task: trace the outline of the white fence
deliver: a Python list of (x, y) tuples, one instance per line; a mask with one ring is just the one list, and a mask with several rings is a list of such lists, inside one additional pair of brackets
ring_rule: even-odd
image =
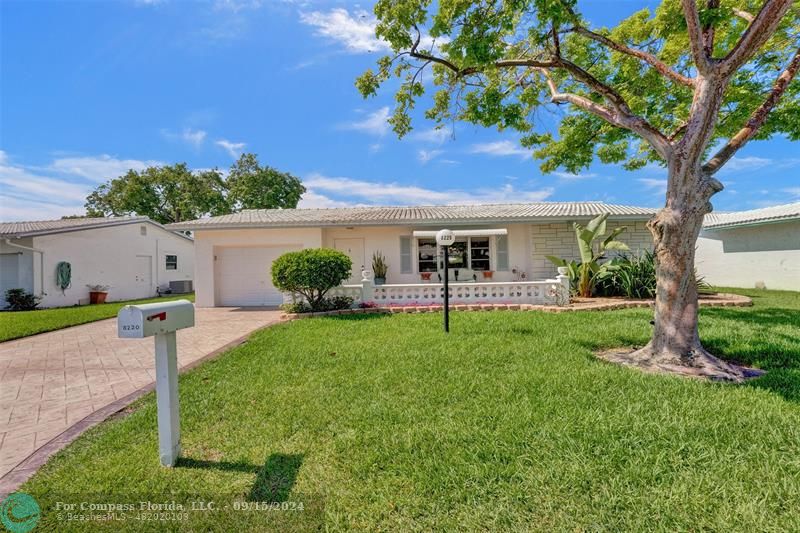
[[(555, 279), (536, 281), (498, 282), (449, 282), (449, 295), (451, 304), (480, 304), (484, 303), (511, 304), (565, 305), (569, 303), (569, 277), (560, 275)], [(357, 302), (373, 303), (379, 306), (407, 306), (439, 305), (443, 303), (444, 287), (442, 283), (394, 284), (374, 285), (371, 280), (366, 279), (360, 284), (343, 285), (331, 290), (327, 295), (332, 296), (342, 295), (351, 297)]]

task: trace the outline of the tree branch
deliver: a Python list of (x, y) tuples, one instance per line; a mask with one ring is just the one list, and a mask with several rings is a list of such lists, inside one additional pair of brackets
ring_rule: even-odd
[(681, 0), (681, 3), (687, 25), (690, 47), (694, 61), (698, 71), (702, 74), (708, 73), (712, 66), (712, 62), (706, 53), (704, 45), (703, 33), (695, 0)]
[(667, 64), (663, 62), (654, 55), (625, 45), (617, 42), (607, 37), (581, 26), (576, 26), (570, 30), (602, 44), (614, 50), (641, 60), (649, 64), (658, 72), (664, 76), (680, 84), (692, 87), (694, 86), (694, 80), (671, 69)]
[[(792, 4), (792, 0), (766, 0), (762, 8), (732, 50), (722, 61), (724, 75), (734, 72), (750, 58), (755, 52), (759, 50), (774, 33), (781, 20)], [(686, 3), (694, 0), (682, 0)]]
[(765, 122), (769, 114), (786, 90), (800, 68), (800, 48), (798, 48), (789, 64), (778, 77), (774, 83), (771, 91), (765, 100), (750, 116), (744, 127), (740, 130), (702, 167), (707, 174), (712, 174), (719, 170), (737, 151), (753, 137)]
[(733, 8), (733, 13), (737, 16), (750, 23), (754, 21), (755, 17), (750, 13), (741, 9)]
[[(713, 57), (715, 30), (713, 24), (707, 24), (702, 27), (703, 49), (707, 57)], [(707, 0), (706, 4), (706, 8), (710, 10), (719, 8), (720, 0)]]

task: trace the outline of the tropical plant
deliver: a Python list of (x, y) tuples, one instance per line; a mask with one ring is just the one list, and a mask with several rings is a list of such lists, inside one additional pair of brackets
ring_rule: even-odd
[[(374, 31), (389, 52), (357, 79), (356, 86), (363, 96), (376, 95), (382, 84), (393, 88), (396, 104), (388, 121), (399, 136), (409, 134), (418, 103), (432, 102), (423, 115), (440, 129), (461, 121), (521, 134), (520, 143), (542, 162), (543, 172), (562, 169), (576, 174), (598, 159), (604, 163), (621, 163), (631, 171), (652, 163), (666, 168), (665, 205), (648, 224), (653, 236), (658, 283), (653, 334), (648, 345), (628, 356), (630, 363), (647, 366), (689, 365), (717, 378), (738, 381), (744, 379), (744, 370), (721, 361), (703, 348), (698, 331), (697, 296), (694, 277), (694, 247), (713, 196), (724, 188), (716, 175), (747, 142), (780, 136), (800, 140), (800, 85), (792, 82), (800, 68), (800, 11), (795, 0), (665, 0), (631, 13), (610, 28), (596, 28), (579, 12), (577, 0), (480, 1), (458, 0), (378, 0), (373, 10), (378, 20)], [(539, 129), (541, 112), (559, 107), (557, 132)]]
[(323, 310), (325, 295), (331, 289), (337, 286), (350, 277), (352, 265), (351, 259), (345, 254), (337, 250), (325, 248), (309, 248), (298, 251), (285, 253), (276, 259), (272, 265), (272, 280), (275, 287), (282, 291), (303, 296), (310, 307), (312, 311)]
[(627, 255), (612, 259), (610, 262), (612, 266), (609, 270), (609, 274), (598, 281), (596, 288), (597, 294), (603, 296), (623, 296), (629, 298), (647, 299), (655, 297), (656, 287), (655, 257), (651, 251), (647, 250), (637, 255)]
[(372, 261), (372, 267), (373, 273), (375, 278), (380, 278), (385, 279), (387, 275), (388, 271), (388, 265), (385, 256), (379, 251), (373, 252)]
[(589, 297), (593, 295), (595, 284), (601, 279), (609, 275), (610, 270), (614, 268), (612, 263), (601, 263), (607, 250), (617, 250), (624, 251), (630, 248), (624, 243), (615, 239), (627, 229), (623, 226), (616, 228), (605, 238), (608, 213), (604, 213), (594, 218), (585, 227), (577, 222), (573, 224), (576, 235), (581, 262), (579, 263), (570, 262), (554, 256), (546, 256), (548, 260), (559, 266), (566, 266), (570, 272), (574, 272), (577, 280), (576, 293), (581, 297)]
[(11, 311), (27, 311), (36, 309), (42, 297), (40, 297), (28, 292), (25, 289), (19, 288), (9, 289), (5, 292), (5, 299), (8, 304), (6, 308)]

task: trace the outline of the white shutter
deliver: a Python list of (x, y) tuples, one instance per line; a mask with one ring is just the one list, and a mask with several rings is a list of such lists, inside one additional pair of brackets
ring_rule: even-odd
[(412, 261), (411, 238), (407, 236), (400, 236), (400, 269), (401, 273), (412, 273)]
[(509, 271), (508, 239), (506, 235), (499, 235), (495, 237), (496, 271)]

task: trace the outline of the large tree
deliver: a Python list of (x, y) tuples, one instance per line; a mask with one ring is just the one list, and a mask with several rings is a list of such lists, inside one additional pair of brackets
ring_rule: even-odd
[[(793, 140), (800, 139), (800, 90), (794, 78), (800, 65), (800, 4), (787, 0), (665, 0), (653, 11), (642, 9), (612, 28), (590, 28), (573, 0), (379, 0), (374, 9), (378, 19), (376, 35), (389, 43), (395, 54), (379, 59), (377, 71), (367, 70), (356, 82), (363, 96), (374, 95), (383, 83), (394, 77), (399, 79), (395, 95), (397, 106), (389, 120), (398, 136), (411, 130), (410, 112), (426, 92), (422, 71), (432, 67), (435, 92), (425, 116), (442, 126), (456, 120), (522, 132), (522, 144), (531, 148), (546, 172), (560, 167), (576, 173), (597, 158), (604, 163), (621, 163), (630, 170), (655, 162), (666, 167), (668, 176), (665, 207), (648, 223), (654, 239), (658, 280), (653, 337), (647, 346), (629, 355), (629, 363), (737, 381), (743, 379), (743, 369), (719, 360), (704, 349), (698, 336), (698, 307), (694, 268), (695, 245), (705, 215), (712, 210), (710, 198), (724, 187), (715, 175), (747, 141), (783, 134)], [(537, 131), (540, 108), (559, 107), (557, 132)]]
[(148, 217), (160, 223), (171, 223), (194, 219), (208, 215), (215, 216), (246, 209), (291, 208), (296, 206), (305, 189), (298, 178), (290, 174), (260, 165), (255, 154), (245, 153), (232, 165), (226, 179), (218, 169), (192, 171), (185, 163), (149, 167), (141, 171), (132, 170), (97, 187), (87, 198), (86, 207), (88, 216), (117, 216), (134, 214)]

